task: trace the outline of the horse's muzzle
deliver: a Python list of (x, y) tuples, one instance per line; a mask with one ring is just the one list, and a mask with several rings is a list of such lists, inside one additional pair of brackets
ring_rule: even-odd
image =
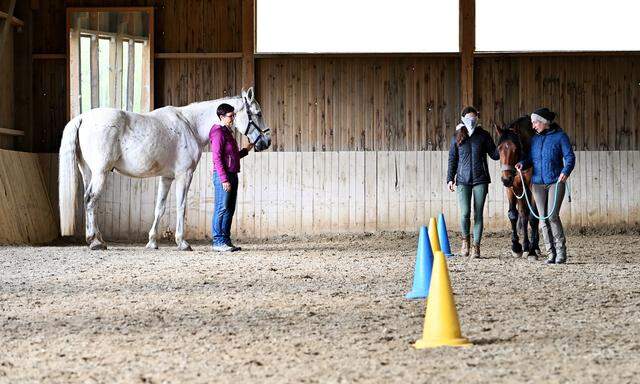
[(513, 186), (514, 178), (513, 176), (505, 177), (504, 176), (500, 178), (504, 186), (508, 188)]
[(254, 147), (256, 152), (260, 152), (265, 150), (269, 148), (271, 143), (271, 140), (269, 136), (264, 135), (260, 135), (256, 141), (255, 140)]

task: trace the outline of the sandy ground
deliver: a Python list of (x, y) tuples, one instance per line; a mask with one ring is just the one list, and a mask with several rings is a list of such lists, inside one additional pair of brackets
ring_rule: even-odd
[(158, 251), (145, 251), (141, 245), (111, 244), (107, 252), (91, 252), (81, 246), (22, 247), (0, 247), (0, 382), (56, 382), (60, 383), (123, 382), (161, 383), (166, 382), (399, 382), (464, 382), (511, 383), (528, 382), (631, 383), (640, 381), (640, 237), (625, 235), (569, 238), (570, 259), (568, 265), (556, 266), (508, 257), (508, 238), (495, 235), (484, 240), (484, 260), (449, 259), (449, 267), (463, 333), (473, 341), (474, 347), (415, 350), (410, 345), (421, 336), (425, 302), (403, 300), (403, 295), (410, 289), (417, 239), (410, 235), (391, 234), (365, 237), (341, 237), (310, 240), (271, 241), (247, 244), (242, 252), (230, 254), (211, 253), (205, 244), (196, 245), (191, 253), (177, 252), (168, 243)]

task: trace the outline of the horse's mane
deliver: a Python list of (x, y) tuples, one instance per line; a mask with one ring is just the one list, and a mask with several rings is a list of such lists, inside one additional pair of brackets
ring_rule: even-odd
[(529, 115), (524, 115), (514, 120), (510, 123), (507, 125), (507, 129), (511, 129), (516, 130), (520, 127), (526, 127), (531, 125), (527, 123), (531, 120), (530, 119)]
[(524, 151), (524, 153), (528, 153), (530, 149), (530, 142), (531, 138), (535, 133), (531, 124), (529, 116), (525, 115), (518, 118), (507, 124), (500, 135), (498, 145), (508, 140), (514, 142), (518, 148)]

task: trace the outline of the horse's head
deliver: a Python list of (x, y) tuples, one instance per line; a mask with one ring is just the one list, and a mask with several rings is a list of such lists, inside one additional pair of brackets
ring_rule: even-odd
[(263, 118), (260, 106), (255, 99), (253, 86), (246, 91), (243, 88), (241, 97), (243, 105), (237, 112), (235, 123), (237, 129), (249, 139), (249, 141), (255, 145), (254, 149), (258, 152), (268, 149), (271, 143), (270, 130), (266, 125)]
[(494, 123), (494, 128), (498, 131), (499, 135), (498, 148), (500, 156), (502, 174), (501, 178), (505, 187), (512, 187), (516, 173), (515, 166), (528, 152), (529, 154), (531, 137), (535, 134), (529, 116), (521, 116), (504, 127), (498, 128)]
[(496, 128), (499, 134), (498, 149), (500, 157), (501, 167), (501, 179), (505, 187), (509, 187), (513, 186), (516, 173), (515, 166), (521, 157), (522, 146), (520, 137), (518, 133), (512, 129), (508, 128)]

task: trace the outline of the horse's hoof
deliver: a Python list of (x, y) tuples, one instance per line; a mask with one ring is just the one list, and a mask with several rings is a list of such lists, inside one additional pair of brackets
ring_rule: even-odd
[(182, 243), (178, 248), (179, 251), (192, 251), (192, 249), (190, 245), (186, 243)]
[(538, 257), (534, 251), (533, 253), (529, 253), (527, 258), (529, 262), (530, 261), (537, 261), (538, 259)]
[(147, 249), (157, 250), (158, 248), (158, 246), (156, 242), (153, 242), (149, 241), (146, 246)]
[(107, 250), (107, 248), (106, 244), (103, 243), (98, 241), (99, 240), (94, 240), (89, 247), (91, 251), (92, 250)]
[(518, 252), (512, 251), (512, 255), (514, 258), (518, 258), (522, 257), (522, 252)]

